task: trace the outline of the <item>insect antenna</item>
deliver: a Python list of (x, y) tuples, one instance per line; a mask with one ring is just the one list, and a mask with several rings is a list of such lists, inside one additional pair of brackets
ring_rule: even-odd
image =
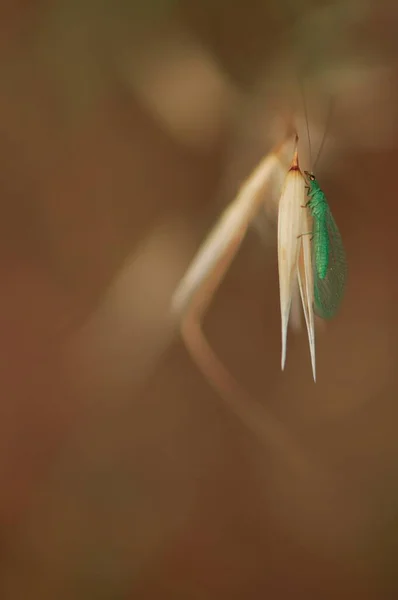
[[(326, 140), (326, 136), (331, 120), (332, 113), (334, 106), (333, 98), (331, 97), (330, 96), (328, 114), (325, 127), (324, 134), (318, 151), (313, 167), (314, 170), (319, 159), (324, 146)], [(308, 123), (307, 121), (307, 125), (308, 127)]]
[(312, 161), (312, 150), (309, 126), (308, 112), (306, 98), (303, 84), (301, 79), (299, 79), (299, 84), (300, 86), (303, 103), (306, 126), (308, 143), (310, 160), (310, 172), (313, 173), (320, 157), (326, 140), (326, 136), (328, 131), (331, 120), (332, 113), (334, 106), (332, 95), (330, 98), (327, 118), (324, 132), (322, 140), (314, 163)]
[(305, 119), (306, 121), (306, 126), (308, 143), (310, 160), (310, 168), (311, 172), (313, 171), (312, 162), (312, 151), (310, 135), (309, 127), (308, 114), (306, 99), (303, 84), (301, 80), (299, 80), (299, 83), (301, 91), (303, 102)]

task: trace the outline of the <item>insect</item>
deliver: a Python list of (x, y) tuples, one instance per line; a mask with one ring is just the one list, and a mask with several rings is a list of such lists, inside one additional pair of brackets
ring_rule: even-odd
[(308, 201), (305, 206), (309, 209), (313, 220), (312, 243), (312, 256), (314, 287), (314, 312), (323, 319), (332, 319), (338, 311), (343, 297), (346, 284), (347, 272), (347, 264), (345, 251), (340, 233), (332, 214), (325, 195), (314, 175), (308, 171), (304, 171), (308, 181), (307, 191)]

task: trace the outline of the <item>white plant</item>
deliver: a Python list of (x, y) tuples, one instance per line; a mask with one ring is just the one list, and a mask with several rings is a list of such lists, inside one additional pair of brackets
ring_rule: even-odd
[(299, 284), (300, 293), (308, 334), (312, 367), (314, 381), (316, 377), (313, 290), (312, 260), (310, 234), (311, 230), (311, 219), (308, 211), (305, 207), (305, 180), (299, 167), (297, 145), (296, 146), (291, 166), (286, 177), (279, 203), (278, 218), (278, 261), (281, 316), (282, 342), (281, 369), (284, 370), (286, 359), (288, 323), (291, 314), (292, 300), (298, 300), (298, 295), (295, 293)]

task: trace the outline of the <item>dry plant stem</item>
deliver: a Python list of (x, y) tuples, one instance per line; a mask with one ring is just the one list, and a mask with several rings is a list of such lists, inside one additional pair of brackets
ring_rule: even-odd
[[(202, 331), (201, 324), (206, 309), (238, 250), (249, 225), (261, 206), (263, 200), (261, 194), (279, 160), (279, 154), (285, 145), (281, 148), (267, 155), (250, 177), (246, 180), (236, 198), (223, 214), (220, 220), (203, 245), (177, 290), (173, 300), (173, 310), (182, 311), (181, 334), (186, 347), (195, 363), (205, 377), (222, 398), (226, 404), (245, 424), (250, 430), (258, 435), (261, 441), (284, 457), (293, 470), (308, 471), (309, 464), (308, 460), (282, 424), (265, 410), (262, 405), (252, 399), (229, 373), (211, 348)], [(292, 144), (293, 139), (285, 143)]]

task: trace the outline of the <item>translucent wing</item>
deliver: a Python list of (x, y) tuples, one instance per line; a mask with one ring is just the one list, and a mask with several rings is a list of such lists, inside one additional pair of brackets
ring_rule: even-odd
[[(346, 284), (347, 272), (347, 264), (345, 251), (340, 233), (329, 208), (326, 212), (326, 224), (329, 237), (329, 259), (327, 272), (324, 279), (320, 278), (314, 267), (314, 313), (323, 319), (330, 319), (334, 317), (338, 311), (344, 294)], [(314, 253), (318, 224), (316, 219), (314, 219), (313, 236), (313, 265), (316, 265)]]

